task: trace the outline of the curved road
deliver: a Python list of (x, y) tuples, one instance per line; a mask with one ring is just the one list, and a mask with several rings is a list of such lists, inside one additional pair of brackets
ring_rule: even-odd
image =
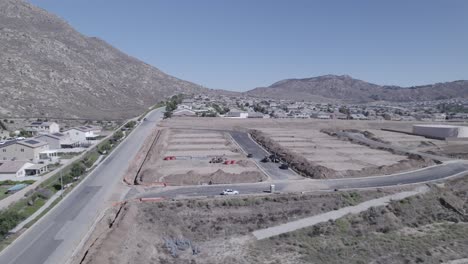
[(156, 124), (163, 117), (163, 109), (160, 108), (149, 113), (146, 120), (136, 127), (128, 136), (93, 172), (56, 206), (1, 253), (0, 258), (0, 264), (39, 264), (43, 263), (58, 264), (67, 263), (74, 251), (89, 231), (97, 218), (112, 202), (120, 200), (122, 191), (120, 183), (129, 163), (141, 147), (145, 138), (149, 135)]
[(468, 163), (460, 161), (434, 166), (419, 170), (397, 174), (380, 176), (356, 178), (336, 179), (319, 180), (307, 179), (293, 181), (287, 180), (244, 184), (209, 185), (201, 186), (173, 187), (160, 188), (162, 187), (153, 188), (146, 192), (134, 197), (137, 198), (163, 197), (168, 198), (208, 196), (219, 195), (224, 188), (229, 188), (238, 190), (242, 194), (257, 194), (269, 190), (270, 184), (274, 184), (276, 191), (283, 192), (297, 192), (326, 191), (338, 189), (376, 188), (437, 181), (456, 176), (468, 175)]

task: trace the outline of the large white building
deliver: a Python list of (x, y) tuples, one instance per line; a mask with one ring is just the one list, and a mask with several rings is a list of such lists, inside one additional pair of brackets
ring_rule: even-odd
[(419, 135), (435, 138), (445, 139), (448, 138), (468, 138), (468, 127), (461, 126), (445, 125), (431, 124), (433, 125), (425, 125), (422, 124), (418, 125), (413, 125), (413, 133)]

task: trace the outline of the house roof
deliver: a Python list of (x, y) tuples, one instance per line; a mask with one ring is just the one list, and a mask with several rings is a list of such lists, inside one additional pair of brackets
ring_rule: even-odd
[(0, 148), (2, 148), (12, 145), (16, 143), (16, 141), (8, 141), (3, 144), (0, 144)]
[(31, 123), (27, 126), (33, 126), (31, 127), (40, 126), (50, 126), (52, 124), (57, 124), (54, 122), (46, 122), (40, 121), (36, 121)]
[(61, 133), (55, 133), (53, 134), (44, 134), (34, 137), (37, 139), (39, 139), (43, 137), (48, 137), (59, 140), (65, 138), (65, 135)]
[(72, 129), (78, 130), (84, 132), (88, 132), (92, 131), (101, 130), (101, 127), (89, 125), (84, 126), (74, 127), (67, 130), (65, 131), (74, 130)]
[(43, 146), (48, 144), (49, 143), (45, 142), (35, 139), (24, 139), (26, 140), (16, 141), (17, 144), (23, 145), (25, 146), (34, 148)]
[(173, 115), (193, 115), (197, 114), (193, 111), (188, 109), (180, 109), (175, 111), (174, 110)]
[(48, 165), (42, 164), (35, 164), (31, 166), (29, 166), (26, 168), (24, 169), (27, 170), (38, 170), (43, 168), (47, 166)]
[(29, 162), (21, 161), (3, 161), (1, 162), (0, 163), (0, 173), (15, 173), (19, 171), (24, 165), (28, 163)]

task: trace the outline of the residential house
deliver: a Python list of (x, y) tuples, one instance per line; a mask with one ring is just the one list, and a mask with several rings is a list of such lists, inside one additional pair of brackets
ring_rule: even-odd
[(197, 116), (196, 112), (189, 109), (180, 109), (173, 111), (172, 116), (175, 117), (180, 116), (178, 117), (187, 116)]
[(0, 161), (0, 181), (11, 180), (16, 180), (16, 178), (21, 178), (26, 176), (26, 174), (25, 169), (34, 165), (35, 164), (23, 161)]
[(35, 121), (37, 122), (33, 122), (25, 127), (25, 130), (35, 135), (47, 133), (51, 134), (60, 132), (60, 127), (57, 123), (53, 122), (49, 122)]
[(45, 134), (37, 136), (35, 138), (44, 142), (46, 142), (49, 144), (49, 148), (52, 149), (70, 148), (79, 147), (80, 143), (79, 141), (73, 141), (70, 137), (63, 133), (56, 133), (52, 134)]
[(182, 104), (185, 104), (190, 105), (194, 103), (194, 100), (192, 99), (183, 99), (182, 102)]
[(191, 110), (192, 109), (192, 105), (180, 104), (176, 106), (178, 107), (177, 108), (178, 110), (183, 109), (187, 109)]
[(264, 117), (263, 113), (253, 112), (249, 112), (247, 117), (250, 118), (264, 118)]
[(351, 114), (350, 117), (351, 119), (356, 120), (368, 120), (368, 119), (365, 115), (361, 114)]
[(432, 115), (432, 120), (437, 122), (441, 122), (446, 121), (447, 117), (445, 113), (436, 113)]
[(230, 118), (247, 118), (249, 113), (247, 112), (229, 112), (225, 114), (225, 117)]
[(312, 114), (313, 119), (314, 118), (321, 119), (329, 119), (331, 118), (331, 114), (326, 112), (320, 111), (318, 112), (316, 112)]
[(102, 130), (99, 126), (85, 125), (87, 126), (83, 126), (71, 128), (63, 132), (72, 142), (79, 142), (80, 144), (84, 144), (89, 143), (90, 140), (96, 140), (100, 135)]
[(344, 120), (348, 119), (348, 115), (347, 114), (336, 111), (333, 113), (331, 114), (333, 115), (331, 115), (333, 119), (337, 119)]
[(0, 146), (0, 161), (10, 160), (25, 161), (31, 161), (35, 163), (40, 162), (40, 154), (41, 152), (49, 150), (49, 146), (47, 142), (40, 141), (35, 139), (27, 139), (25, 140), (8, 142)]

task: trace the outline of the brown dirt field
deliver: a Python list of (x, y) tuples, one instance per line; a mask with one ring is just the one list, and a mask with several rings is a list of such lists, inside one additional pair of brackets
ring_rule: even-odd
[(264, 174), (257, 171), (246, 171), (239, 173), (229, 173), (220, 169), (210, 174), (200, 174), (193, 171), (190, 171), (184, 174), (173, 174), (163, 177), (162, 181), (172, 186), (177, 185), (192, 185), (215, 184), (243, 183), (248, 183), (261, 182), (266, 180), (267, 178)]
[[(250, 131), (253, 138), (261, 145), (270, 151), (277, 154), (297, 171), (306, 177), (317, 178), (361, 177), (390, 174), (424, 167), (436, 164), (432, 161), (417, 157), (409, 157), (400, 155), (396, 155), (384, 150), (373, 149), (365, 146), (334, 138), (324, 133), (318, 131), (312, 132), (308, 131), (311, 137), (307, 140), (316, 144), (312, 147), (308, 147), (300, 148), (296, 146), (292, 148), (283, 145), (283, 140), (270, 136), (275, 133), (268, 129), (265, 132), (255, 129)], [(290, 133), (294, 133), (298, 131), (297, 135), (305, 132), (303, 130), (292, 130), (291, 128)], [(287, 144), (293, 143), (292, 139)]]
[[(104, 233), (90, 249), (83, 264), (100, 263), (124, 264), (131, 263), (259, 263), (267, 263), (256, 258), (259, 257), (266, 261), (269, 256), (258, 256), (249, 250), (250, 245), (257, 243), (250, 234), (254, 230), (317, 214), (393, 193), (393, 191), (365, 191), (361, 193), (352, 192), (296, 195), (283, 195), (235, 198), (185, 200), (169, 201), (158, 203), (135, 203), (124, 205), (118, 219), (108, 233)], [(177, 250), (177, 257), (173, 257), (167, 247), (165, 239), (189, 239), (201, 253), (193, 256), (191, 248), (184, 250)]]
[[(331, 222), (323, 223), (265, 240), (257, 241), (251, 236), (251, 231), (272, 226), (354, 204), (394, 192), (386, 191), (338, 192), (322, 194), (264, 196), (224, 199), (177, 200), (158, 203), (147, 203), (131, 204), (124, 206), (121, 216), (108, 233), (104, 233), (91, 248), (84, 262), (88, 264), (99, 263), (125, 264), (130, 263), (195, 263), (199, 264), (218, 263), (295, 263), (381, 263), (385, 264), (408, 263), (440, 263), (468, 257), (468, 239), (466, 235), (468, 231), (468, 177), (451, 180), (443, 185), (431, 185), (431, 189), (428, 193), (393, 202), (386, 206), (372, 208), (362, 213), (345, 217)], [(188, 240), (198, 254), (193, 255), (190, 247), (184, 250), (183, 246), (175, 250), (175, 256), (171, 255), (170, 244), (177, 239)]]
[[(248, 160), (243, 153), (226, 133), (215, 131), (206, 130), (174, 129), (166, 128), (161, 136), (157, 145), (151, 150), (146, 163), (142, 167), (139, 177), (142, 183), (164, 182), (170, 185), (192, 185), (207, 184), (210, 182), (214, 184), (225, 183), (246, 183), (257, 182), (267, 180), (267, 177), (263, 175), (252, 161)], [(210, 159), (217, 156), (222, 156), (229, 160), (235, 160), (236, 164), (227, 165), (221, 164), (209, 163)], [(167, 156), (175, 156), (177, 160), (164, 161), (163, 158)]]

